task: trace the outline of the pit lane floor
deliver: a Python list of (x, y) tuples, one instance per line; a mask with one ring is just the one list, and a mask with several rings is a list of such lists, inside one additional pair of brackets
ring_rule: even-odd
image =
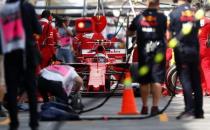
[[(183, 96), (179, 96), (174, 98), (171, 104), (165, 113), (168, 117), (168, 121), (166, 120), (161, 120), (160, 116), (157, 116), (152, 118), (141, 120), (102, 120), (86, 121), (88, 120), (80, 121), (67, 121), (61, 124), (60, 128), (56, 128), (56, 130), (112, 130), (166, 130), (210, 130), (210, 97), (204, 97), (204, 103), (205, 119), (194, 119), (176, 120), (175, 118), (179, 113), (183, 111), (184, 106), (183, 105)], [(121, 97), (113, 97), (102, 107), (96, 110), (86, 113), (82, 114), (81, 117), (94, 116), (98, 116), (102, 115), (107, 116), (117, 116), (117, 113), (120, 111), (121, 107)], [(20, 122), (20, 126), (19, 130), (30, 130), (28, 127), (28, 116), (27, 112), (20, 112), (19, 115)], [(55, 130), (55, 125), (56, 127), (57, 122), (40, 122), (40, 125), (39, 130)], [(88, 107), (92, 107), (96, 105), (100, 102), (101, 102), (101, 99), (97, 100), (88, 98), (84, 98), (84, 104), (88, 104)], [(161, 99), (160, 108), (164, 107), (169, 98), (170, 97), (162, 97)], [(139, 106), (137, 106), (140, 111), (141, 108), (141, 102), (139, 97), (135, 99), (138, 105)], [(0, 130), (6, 130), (9, 128), (8, 127), (5, 123), (4, 125), (0, 125)], [(149, 100), (150, 102), (151, 100), (151, 96)], [(3, 119), (4, 118), (0, 118), (2, 121)]]

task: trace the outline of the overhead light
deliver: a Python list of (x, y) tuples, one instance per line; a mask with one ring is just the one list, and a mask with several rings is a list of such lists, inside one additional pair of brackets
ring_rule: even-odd
[(95, 29), (95, 25), (94, 27), (95, 24), (92, 18), (79, 18), (75, 20), (76, 33), (77, 32), (83, 32), (81, 33), (89, 32), (89, 33), (94, 31)]
[(120, 15), (120, 11), (118, 10), (113, 10), (113, 14), (115, 17), (119, 17)]
[(78, 25), (79, 28), (84, 28), (85, 26), (84, 22), (79, 22)]

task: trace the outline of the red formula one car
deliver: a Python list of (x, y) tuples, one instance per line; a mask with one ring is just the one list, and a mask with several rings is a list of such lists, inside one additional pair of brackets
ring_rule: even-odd
[(120, 74), (121, 72), (128, 71), (128, 66), (125, 66), (126, 53), (125, 44), (117, 41), (115, 37), (110, 40), (106, 39), (101, 33), (106, 26), (106, 16), (95, 16), (87, 18), (80, 18), (75, 21), (75, 26), (77, 34), (73, 45), (76, 52), (77, 63), (69, 64), (75, 67), (77, 71), (83, 78), (85, 82), (84, 91), (89, 92), (109, 92), (116, 83), (116, 80), (119, 80)]

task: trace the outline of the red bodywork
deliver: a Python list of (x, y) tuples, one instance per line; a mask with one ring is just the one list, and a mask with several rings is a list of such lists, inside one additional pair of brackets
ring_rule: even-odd
[[(120, 78), (119, 77), (119, 72), (121, 72), (124, 70), (125, 64), (124, 62), (126, 57), (126, 49), (121, 47), (120, 44), (124, 44), (117, 41), (115, 37), (113, 40), (109, 40), (105, 38), (102, 34), (103, 29), (106, 27), (106, 17), (104, 16), (93, 16), (95, 17), (87, 18), (81, 18), (76, 20), (75, 22), (75, 26), (77, 34), (75, 38), (73, 46), (75, 50), (76, 54), (77, 62), (79, 63), (71, 64), (71, 65), (75, 67), (78, 72), (82, 76), (84, 80), (86, 80), (85, 86), (88, 92), (108, 91), (110, 88), (110, 78), (111, 76), (116, 79)], [(116, 49), (116, 43), (118, 47)]]

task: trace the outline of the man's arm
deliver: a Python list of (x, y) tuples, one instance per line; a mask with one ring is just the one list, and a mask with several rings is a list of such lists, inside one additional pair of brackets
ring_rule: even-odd
[(136, 24), (139, 17), (137, 17), (139, 16), (135, 17), (130, 25), (127, 30), (126, 33), (127, 36), (135, 36), (136, 32), (137, 26)]
[(73, 34), (69, 28), (63, 23), (63, 27), (65, 30), (68, 36), (73, 36)]

